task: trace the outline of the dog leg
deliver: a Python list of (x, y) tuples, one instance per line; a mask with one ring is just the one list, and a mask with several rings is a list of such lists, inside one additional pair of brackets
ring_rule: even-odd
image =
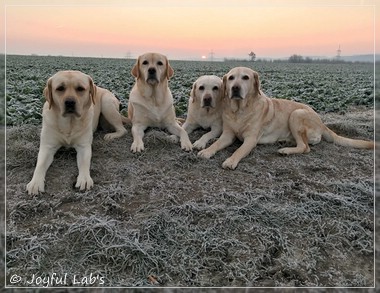
[(254, 137), (247, 137), (244, 141), (242, 145), (234, 152), (232, 156), (227, 159), (223, 162), (222, 167), (225, 169), (235, 169), (240, 161), (245, 157), (256, 147), (257, 143), (257, 139)]
[(296, 147), (292, 147), (282, 148), (278, 150), (278, 153), (287, 155), (291, 154), (306, 153), (310, 152), (310, 148), (308, 143), (309, 141), (308, 136), (308, 132), (311, 131), (316, 121), (313, 121), (314, 116), (310, 112), (303, 109), (300, 109), (293, 111), (289, 118), (289, 127), (292, 134), (296, 142)]
[(188, 134), (191, 134), (195, 129), (199, 127), (199, 125), (197, 124), (185, 122), (182, 127)]
[(117, 126), (113, 124), (112, 124), (116, 131), (116, 132), (106, 134), (104, 137), (104, 139), (108, 141), (111, 140), (116, 139), (114, 138), (119, 138), (123, 136), (127, 133), (127, 130), (123, 127), (125, 126)]
[(92, 155), (91, 144), (87, 144), (89, 145), (81, 145), (75, 146), (75, 148), (77, 152), (77, 162), (79, 173), (75, 187), (81, 189), (79, 190), (83, 190), (87, 189), (88, 190), (93, 187), (93, 181), (90, 175), (90, 169), (91, 159)]
[(296, 141), (296, 147), (292, 147), (282, 148), (278, 150), (278, 153), (287, 155), (294, 154), (302, 153), (306, 153), (310, 152), (310, 148), (308, 144), (308, 140), (306, 130), (304, 130), (299, 132), (295, 135), (293, 135)]
[(106, 134), (104, 137), (105, 140), (110, 140), (121, 137), (126, 134), (127, 130), (123, 127), (122, 117), (118, 110), (118, 102), (106, 102), (106, 98), (103, 98), (102, 105), (102, 114), (107, 121), (109, 123), (114, 127), (115, 131), (116, 132)]
[(221, 136), (221, 137), (208, 148), (198, 152), (198, 156), (208, 159), (215, 155), (217, 152), (227, 147), (233, 143), (235, 139), (235, 135), (232, 131), (228, 131), (224, 130)]
[(144, 150), (144, 145), (143, 140), (142, 140), (144, 136), (144, 132), (146, 128), (146, 126), (138, 124), (133, 124), (132, 129), (133, 142), (131, 146), (131, 150), (133, 153), (140, 152)]
[(37, 164), (31, 181), (27, 185), (26, 189), (29, 195), (36, 195), (40, 192), (44, 192), (45, 180), (46, 173), (54, 158), (54, 155), (59, 148), (58, 146), (49, 147), (41, 143), (38, 155)]
[[(192, 124), (185, 122), (182, 127), (188, 134), (192, 133), (198, 126), (197, 124)], [(178, 143), (178, 136), (173, 134), (174, 135), (170, 135), (170, 138), (173, 143)]]
[(192, 144), (189, 139), (187, 132), (181, 127), (176, 123), (175, 123), (167, 126), (168, 131), (174, 135), (178, 136), (180, 137), (181, 147), (183, 150), (187, 151), (191, 151), (192, 149)]
[(212, 126), (210, 131), (202, 136), (199, 140), (195, 141), (193, 145), (194, 147), (195, 148), (200, 150), (205, 148), (207, 144), (210, 140), (215, 138), (219, 136), (222, 132), (222, 128), (218, 126)]

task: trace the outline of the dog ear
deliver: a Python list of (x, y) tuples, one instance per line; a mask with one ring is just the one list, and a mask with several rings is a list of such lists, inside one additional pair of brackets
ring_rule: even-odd
[(167, 79), (169, 79), (173, 76), (174, 72), (173, 68), (171, 67), (168, 60), (166, 58), (166, 64), (167, 72), (166, 76), (167, 74)]
[(220, 92), (219, 96), (222, 100), (224, 98), (225, 92), (223, 80), (220, 87)]
[(259, 76), (257, 72), (254, 72), (253, 77), (254, 77), (253, 81), (253, 85), (256, 92), (258, 95), (260, 92), (260, 83)]
[(138, 79), (140, 75), (139, 72), (140, 74), (139, 65), (140, 61), (140, 57), (139, 56), (136, 62), (131, 71), (131, 74)]
[(196, 92), (196, 82), (194, 82), (192, 88), (190, 95), (191, 99), (192, 99), (192, 103), (194, 103), (196, 99), (195, 90)]
[(239, 109), (239, 105), (238, 101), (231, 99), (228, 97), (227, 82), (227, 74), (223, 76), (222, 91), (222, 99), (224, 100), (223, 103), (225, 103), (232, 111), (234, 113)]
[(49, 109), (51, 109), (53, 104), (52, 89), (52, 78), (49, 78), (44, 89), (43, 93), (45, 97), (45, 98), (49, 105)]
[(224, 75), (223, 77), (222, 88), (221, 86), (222, 97), (223, 99), (228, 96), (228, 93), (226, 88), (227, 84), (227, 75)]
[(93, 79), (89, 76), (90, 92), (91, 99), (93, 104), (95, 104), (95, 100), (97, 89), (96, 85), (94, 84)]
[(89, 82), (89, 93), (90, 97), (86, 103), (84, 104), (84, 108), (87, 109), (89, 109), (93, 103), (94, 104), (95, 104), (96, 90), (97, 92), (96, 85), (94, 83), (92, 78), (88, 75), (87, 75)]

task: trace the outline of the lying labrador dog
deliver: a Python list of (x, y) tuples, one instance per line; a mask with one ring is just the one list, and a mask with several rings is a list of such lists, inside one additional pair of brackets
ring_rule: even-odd
[(131, 151), (135, 153), (143, 151), (144, 147), (143, 139), (145, 130), (149, 127), (155, 127), (167, 129), (172, 134), (180, 137), (181, 146), (184, 150), (189, 151), (193, 149), (187, 133), (178, 123), (176, 119), (175, 110), (173, 104), (173, 98), (170, 90), (168, 86), (168, 81), (172, 76), (174, 72), (167, 59), (164, 55), (156, 53), (147, 53), (138, 57), (138, 59), (131, 72), (136, 79), (135, 85), (133, 87), (130, 94), (128, 106), (128, 116), (132, 123), (132, 130), (133, 142), (131, 146)]
[(225, 94), (223, 110), (223, 132), (219, 139), (208, 148), (197, 154), (204, 158), (210, 158), (217, 152), (232, 144), (236, 138), (244, 142), (228, 159), (223, 162), (223, 168), (235, 169), (242, 158), (246, 157), (257, 144), (263, 144), (274, 143), (278, 141), (295, 141), (296, 146), (278, 149), (279, 154), (287, 154), (308, 153), (310, 149), (309, 144), (313, 145), (320, 142), (321, 138), (339, 145), (358, 148), (373, 149), (375, 143), (368, 141), (351, 139), (339, 136), (323, 124), (318, 114), (307, 105), (288, 100), (267, 98), (260, 90), (260, 83), (258, 73), (248, 68), (242, 67), (234, 68), (223, 77), (223, 81)]
[(79, 173), (75, 187), (81, 190), (90, 189), (93, 185), (93, 181), (90, 175), (90, 163), (91, 163), (93, 132), (97, 127), (101, 113), (105, 120), (114, 127), (116, 131), (105, 135), (105, 140), (109, 140), (123, 136), (126, 132), (122, 122), (127, 122), (119, 112), (119, 101), (111, 92), (95, 85), (91, 77), (79, 71), (60, 71), (48, 79), (44, 92), (46, 100), (43, 107), (43, 118), (39, 152), (36, 166), (32, 180), (27, 185), (28, 194), (36, 195), (39, 192), (44, 192), (45, 184), (45, 176), (47, 171), (53, 160), (54, 155), (59, 148), (63, 146), (74, 147), (77, 152), (77, 160)]
[(197, 149), (204, 149), (209, 141), (219, 136), (222, 132), (222, 81), (219, 77), (212, 75), (206, 75), (198, 78), (193, 84), (188, 105), (188, 112), (186, 120), (183, 127), (187, 132), (189, 134), (199, 127), (206, 129), (210, 128), (212, 129), (201, 137), (201, 138), (194, 142), (193, 147)]

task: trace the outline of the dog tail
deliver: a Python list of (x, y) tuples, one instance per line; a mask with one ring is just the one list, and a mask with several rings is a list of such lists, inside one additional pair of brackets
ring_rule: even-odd
[(371, 141), (352, 139), (344, 137), (338, 135), (326, 126), (322, 134), (322, 136), (326, 141), (337, 144), (343, 146), (347, 146), (356, 148), (369, 149), (374, 149), (375, 144)]
[(181, 126), (184, 124), (185, 120), (184, 118), (176, 117), (176, 119), (177, 123)]

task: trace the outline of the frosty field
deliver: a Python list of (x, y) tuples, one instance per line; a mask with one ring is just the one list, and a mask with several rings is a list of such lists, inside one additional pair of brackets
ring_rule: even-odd
[[(199, 76), (207, 74), (214, 74), (221, 77), (229, 71), (233, 66), (248, 66), (259, 72), (263, 91), (270, 97), (285, 98), (307, 103), (319, 112), (343, 112), (351, 105), (358, 105), (373, 106), (374, 95), (373, 90), (373, 65), (369, 64), (305, 64), (271, 63), (267, 62), (259, 63), (242, 62), (242, 63), (171, 61), (172, 66), (175, 72), (173, 77), (170, 81), (170, 86), (175, 102), (177, 114), (182, 115), (186, 113), (188, 99), (192, 84)], [(80, 70), (92, 76), (96, 85), (110, 89), (121, 101), (124, 112), (127, 106), (129, 93), (135, 81), (130, 72), (136, 60), (83, 58), (22, 56), (7, 56), (7, 125), (34, 124), (40, 124), (40, 112), (43, 102), (42, 92), (48, 78), (59, 70), (75, 69)]]
[[(66, 277), (65, 282), (53, 282), (48, 286), (195, 287), (245, 286), (260, 287), (374, 287), (374, 153), (335, 145), (325, 142), (312, 146), (309, 155), (280, 156), (276, 152), (283, 144), (260, 145), (232, 171), (222, 169), (221, 164), (241, 143), (237, 142), (209, 160), (198, 158), (195, 151), (188, 153), (169, 141), (167, 133), (157, 129), (148, 130), (144, 139), (146, 150), (140, 154), (130, 153), (132, 139), (129, 127), (126, 137), (109, 142), (103, 140), (105, 130), (98, 130), (94, 135), (91, 172), (95, 185), (91, 191), (79, 192), (73, 188), (77, 173), (75, 149), (60, 149), (47, 173), (45, 193), (34, 197), (26, 195), (25, 188), (32, 176), (37, 158), (41, 125), (42, 92), (48, 78), (59, 69), (78, 69), (92, 76), (96, 84), (112, 91), (122, 101), (122, 112), (126, 113), (128, 95), (134, 82), (130, 72), (135, 60), (28, 56), (7, 56), (7, 95), (6, 164), (7, 168), (6, 285), (11, 286), (42, 286), (31, 278)], [(177, 114), (185, 118), (188, 98), (193, 83), (199, 75), (212, 74), (223, 76), (233, 66), (248, 66), (259, 72), (263, 91), (269, 96), (292, 99), (309, 104), (321, 115), (323, 121), (338, 134), (353, 138), (374, 139), (373, 65), (361, 64), (223, 63), (171, 61), (175, 73), (169, 84), (174, 97)], [(190, 135), (191, 142), (197, 140), (206, 131), (198, 130)]]

